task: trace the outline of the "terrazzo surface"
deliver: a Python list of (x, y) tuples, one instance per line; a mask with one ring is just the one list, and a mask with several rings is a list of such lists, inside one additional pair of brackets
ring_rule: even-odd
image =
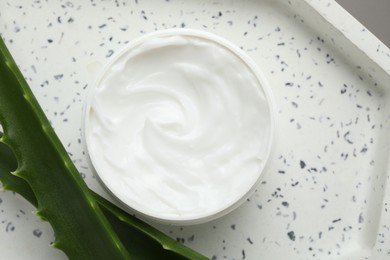
[[(324, 23), (317, 12), (309, 13), (300, 12), (300, 7), (305, 5), (303, 1), (176, 1), (172, 0), (140, 1), (4, 1), (0, 1), (0, 32), (37, 98), (79, 171), (91, 188), (104, 195), (88, 164), (82, 142), (82, 110), (89, 88), (102, 65), (126, 43), (145, 33), (172, 27), (194, 28), (214, 33), (231, 41), (252, 57), (263, 71), (272, 87), (275, 101), (278, 127), (277, 138), (269, 166), (256, 193), (235, 211), (222, 218), (200, 225), (180, 227), (152, 224), (179, 241), (213, 259), (390, 259), (390, 219), (388, 211), (389, 193), (387, 189), (390, 121), (388, 83), (377, 79), (375, 72), (365, 70), (366, 60), (347, 55), (337, 43), (337, 37), (342, 37), (305, 21), (314, 19)], [(49, 247), (54, 235), (49, 224), (41, 221), (31, 213), (35, 209), (13, 192), (0, 192), (0, 241), (1, 259), (67, 259), (63, 253)], [(384, 46), (374, 46), (386, 54), (390, 64), (390, 56)], [(357, 56), (362, 55), (355, 46)]]

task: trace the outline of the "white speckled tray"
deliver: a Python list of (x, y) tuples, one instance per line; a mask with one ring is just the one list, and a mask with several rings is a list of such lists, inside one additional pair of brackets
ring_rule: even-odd
[[(278, 109), (279, 138), (271, 161), (271, 165), (255, 195), (237, 210), (223, 218), (201, 225), (185, 227), (156, 226), (180, 241), (214, 259), (356, 259), (372, 257), (383, 259), (390, 258), (390, 220), (388, 209), (390, 193), (386, 186), (388, 171), (390, 116), (388, 87), (390, 80), (390, 50), (333, 1), (311, 0), (270, 1), (264, 0), (227, 1), (217, 0), (176, 1), (172, 0), (138, 1), (13, 1), (0, 1), (0, 31), (46, 113), (82, 175), (92, 188), (103, 194), (102, 190), (92, 176), (81, 143), (81, 112), (84, 99), (97, 70), (118, 48), (143, 33), (170, 27), (184, 27), (201, 29), (215, 33), (230, 40), (245, 50), (261, 67), (272, 85)], [(0, 197), (0, 259), (65, 259), (62, 253), (49, 247), (54, 235), (49, 225), (40, 221), (30, 213), (35, 209), (12, 192), (1, 192)]]

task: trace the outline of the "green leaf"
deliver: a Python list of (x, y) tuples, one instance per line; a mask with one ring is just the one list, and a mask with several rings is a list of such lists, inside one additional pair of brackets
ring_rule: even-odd
[(87, 187), (49, 123), (47, 119), (2, 40), (0, 40), (0, 122), (4, 131), (0, 140), (4, 144), (9, 146), (15, 154), (18, 166), (14, 175), (24, 179), (31, 188), (37, 200), (37, 214), (51, 223), (56, 237), (53, 246), (64, 251), (67, 256), (72, 259), (130, 259), (130, 256), (111, 227), (98, 205), (89, 192)]
[(131, 257), (135, 259), (208, 259), (200, 254), (182, 245), (153, 227), (130, 215), (92, 191), (87, 187), (52, 128), (3, 42), (0, 37), (0, 124), (4, 132), (0, 132), (0, 179), (5, 189), (11, 190), (20, 194), (37, 208), (38, 215), (50, 222), (54, 230), (56, 238), (54, 246), (62, 250), (72, 259), (127, 259)]

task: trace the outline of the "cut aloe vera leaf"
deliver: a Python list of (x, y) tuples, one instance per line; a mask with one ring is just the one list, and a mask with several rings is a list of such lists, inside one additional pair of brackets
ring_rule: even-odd
[(71, 259), (130, 259), (130, 255), (124, 247), (106, 219), (68, 155), (43, 112), (24, 78), (1, 38), (0, 40), (0, 121), (3, 131), (0, 141), (12, 149), (15, 155), (18, 167), (13, 174), (25, 180), (31, 188), (37, 200), (37, 215), (50, 222), (55, 234), (55, 240), (53, 246), (62, 250)]
[(3, 188), (17, 192), (37, 207), (37, 214), (50, 222), (54, 230), (56, 238), (54, 246), (64, 251), (70, 259), (130, 259), (130, 253), (133, 259), (197, 259), (207, 259), (207, 258), (184, 246), (147, 224), (126, 213), (88, 189), (52, 128), (3, 42), (0, 37), (0, 179), (3, 183)]

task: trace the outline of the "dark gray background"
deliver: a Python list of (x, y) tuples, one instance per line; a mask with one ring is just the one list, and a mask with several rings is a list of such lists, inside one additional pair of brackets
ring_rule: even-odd
[(343, 7), (358, 20), (378, 38), (386, 45), (390, 48), (390, 0), (335, 0)]

